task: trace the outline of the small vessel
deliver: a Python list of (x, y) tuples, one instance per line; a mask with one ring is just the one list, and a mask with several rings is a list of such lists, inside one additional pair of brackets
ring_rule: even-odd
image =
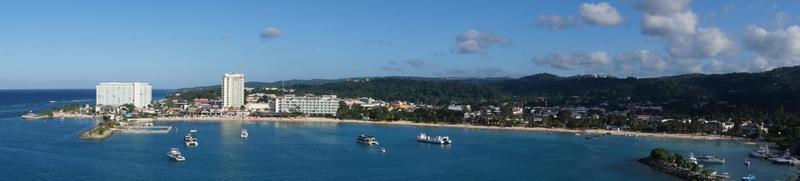
[(768, 146), (762, 145), (750, 152), (749, 155), (750, 157), (759, 158), (766, 158), (770, 157), (770, 154)]
[(689, 155), (689, 159), (691, 163), (695, 163), (696, 164), (700, 163), (719, 164), (724, 164), (726, 160), (715, 156), (709, 156), (695, 157), (693, 153), (690, 153)]
[(362, 134), (357, 137), (357, 142), (364, 144), (373, 145), (379, 145), (379, 143), (374, 136), (364, 135)]
[(751, 164), (751, 162), (748, 158), (748, 160), (746, 160), (744, 164), (747, 165), (745, 166), (749, 168)]
[(387, 152), (386, 151), (386, 149), (385, 148), (381, 148), (380, 152), (381, 151), (383, 153)]
[(248, 129), (242, 129), (241, 132), (240, 137), (243, 139), (247, 139), (249, 135), (248, 131), (246, 130)]
[(51, 101), (47, 101), (50, 103), (55, 103), (57, 101), (49, 100)]
[(796, 165), (800, 164), (800, 160), (799, 160), (796, 158), (791, 156), (791, 153), (789, 149), (787, 149), (783, 156), (778, 157), (774, 157), (767, 159), (770, 161), (776, 164), (781, 164)]
[(726, 179), (729, 179), (730, 178), (730, 174), (726, 172), (720, 173), (719, 173), (715, 171), (716, 172), (712, 172), (711, 175), (715, 177)]
[(170, 151), (166, 153), (168, 157), (175, 161), (180, 162), (185, 161), (185, 158), (181, 153), (178, 148), (170, 148)]
[(704, 156), (696, 158), (696, 159), (698, 163), (718, 164), (723, 164), (725, 163), (725, 159), (724, 158), (720, 158), (715, 156)]
[(581, 136), (581, 134), (579, 133), (575, 133), (575, 136)]
[(452, 140), (447, 136), (438, 136), (432, 137), (428, 136), (424, 133), (420, 133), (417, 138), (417, 139), (419, 142), (423, 142), (439, 144), (451, 144), (452, 142)]
[(184, 141), (186, 146), (198, 146), (198, 141), (197, 137), (190, 133), (184, 137)]
[(192, 129), (191, 128), (190, 133), (195, 133), (198, 131), (196, 129)]
[(751, 174), (749, 175), (741, 178), (743, 179), (740, 180), (745, 181), (755, 181), (756, 179), (757, 178), (753, 175)]

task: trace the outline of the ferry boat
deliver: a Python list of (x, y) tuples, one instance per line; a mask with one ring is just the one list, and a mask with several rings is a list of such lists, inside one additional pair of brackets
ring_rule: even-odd
[(438, 136), (432, 137), (428, 136), (424, 133), (420, 133), (417, 138), (417, 139), (419, 142), (423, 142), (439, 144), (451, 144), (452, 142), (452, 140), (447, 136)]
[(242, 129), (241, 132), (240, 137), (243, 139), (247, 139), (249, 135), (247, 129)]
[(170, 148), (170, 151), (166, 153), (167, 156), (173, 160), (179, 162), (185, 161), (185, 158), (181, 153), (178, 148)]
[(379, 143), (374, 136), (364, 135), (363, 134), (358, 136), (357, 140), (359, 143), (371, 145), (379, 145)]
[(186, 146), (198, 146), (198, 138), (190, 133), (184, 137), (184, 141)]

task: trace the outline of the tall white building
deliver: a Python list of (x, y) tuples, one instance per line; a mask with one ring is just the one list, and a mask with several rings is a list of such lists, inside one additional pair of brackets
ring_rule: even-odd
[(112, 106), (120, 106), (126, 104), (132, 104), (138, 108), (143, 108), (149, 105), (152, 99), (152, 86), (148, 83), (137, 83), (139, 82), (129, 83), (110, 82), (108, 83), (101, 83), (96, 86), (96, 105), (101, 106), (105, 105)]
[(224, 76), (222, 86), (222, 90), (223, 108), (239, 108), (244, 105), (245, 96), (244, 92), (244, 88), (245, 78), (243, 74), (233, 73), (226, 73)]
[(321, 114), (336, 115), (339, 107), (339, 99), (334, 95), (308, 96), (309, 95), (303, 96), (287, 95), (280, 97), (276, 98), (271, 107), (275, 113), (285, 113), (300, 112), (306, 114)]

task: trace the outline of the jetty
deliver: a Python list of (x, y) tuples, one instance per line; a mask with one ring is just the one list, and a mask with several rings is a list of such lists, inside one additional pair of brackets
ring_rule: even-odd
[(168, 133), (172, 130), (172, 126), (128, 126), (119, 130), (125, 133), (144, 134), (164, 134)]

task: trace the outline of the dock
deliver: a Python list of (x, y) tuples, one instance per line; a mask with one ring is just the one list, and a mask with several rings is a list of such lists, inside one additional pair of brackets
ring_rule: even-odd
[(170, 132), (172, 128), (172, 126), (127, 126), (127, 128), (125, 129), (119, 130), (125, 133), (144, 134), (165, 134)]

